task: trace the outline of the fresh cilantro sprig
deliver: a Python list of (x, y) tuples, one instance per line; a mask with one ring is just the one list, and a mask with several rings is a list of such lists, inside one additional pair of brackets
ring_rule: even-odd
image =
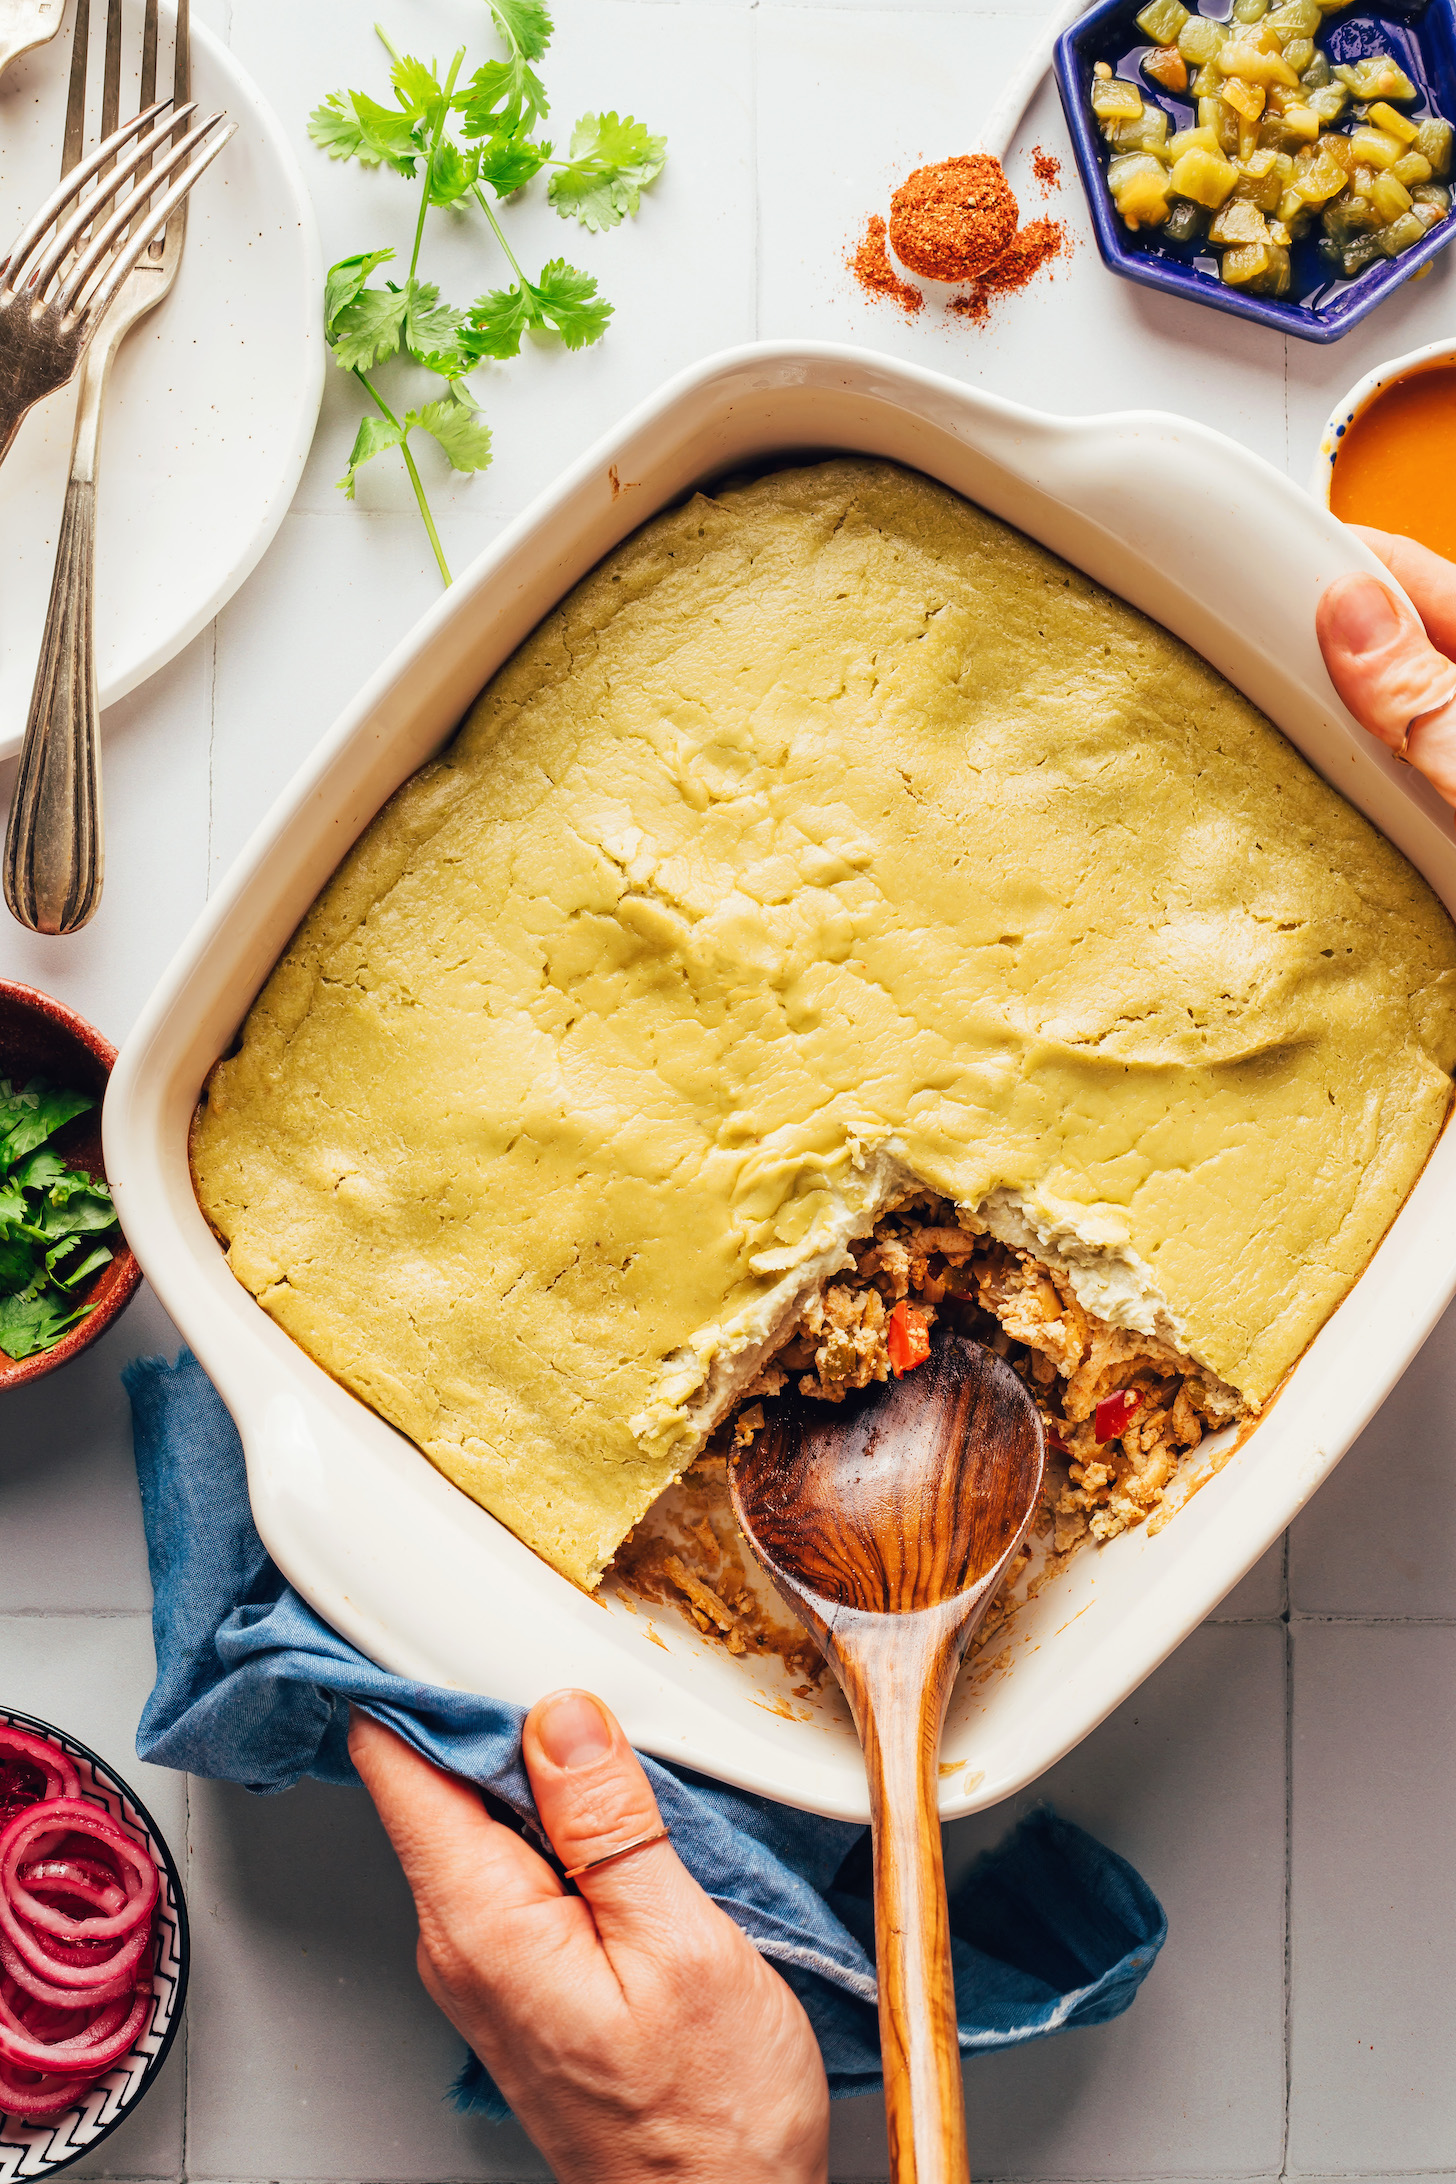
[(114, 1257), (105, 1239), (118, 1231), (114, 1203), (104, 1181), (68, 1166), (47, 1142), (68, 1122), (96, 1105), (92, 1096), (51, 1087), (38, 1078), (21, 1089), (0, 1078), (0, 1351), (18, 1361), (52, 1348), (91, 1307), (76, 1298), (82, 1284)]
[[(443, 580), (451, 577), (409, 440), (417, 430), (432, 436), (456, 471), (484, 470), (491, 458), (491, 434), (465, 381), (483, 361), (515, 358), (527, 333), (556, 337), (572, 351), (600, 340), (614, 312), (592, 276), (556, 257), (532, 280), (515, 257), (496, 209), (547, 170), (546, 196), (559, 215), (597, 233), (638, 212), (641, 194), (663, 170), (667, 143), (629, 115), (588, 112), (575, 124), (564, 160), (537, 130), (551, 110), (536, 64), (546, 52), (555, 28), (543, 0), (485, 0), (506, 56), (484, 62), (462, 83), (466, 49), (457, 50), (442, 80), (436, 65), (399, 52), (376, 25), (390, 59), (393, 106), (356, 90), (332, 93), (309, 118), (310, 137), (332, 158), (390, 170), (419, 185), (420, 198), (410, 262), (404, 281), (369, 282), (396, 254), (389, 248), (361, 252), (334, 265), (327, 278), (325, 332), (338, 366), (354, 376), (373, 407), (361, 423), (340, 487), (352, 499), (360, 468), (389, 449), (400, 450)], [(463, 310), (448, 305), (418, 271), (427, 220), (431, 208), (481, 212), (514, 277), (509, 286), (489, 289)], [(414, 407), (390, 406), (374, 376), (390, 362), (414, 365), (441, 380), (444, 388)]]

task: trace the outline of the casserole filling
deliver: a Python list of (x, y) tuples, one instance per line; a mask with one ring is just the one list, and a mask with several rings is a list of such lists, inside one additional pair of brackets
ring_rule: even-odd
[[(765, 1423), (765, 1404), (790, 1389), (828, 1404), (924, 1361), (933, 1324), (942, 1319), (1003, 1355), (1031, 1389), (1046, 1431), (1049, 1462), (1035, 1535), (1044, 1547), (1043, 1579), (1082, 1543), (1107, 1541), (1156, 1513), (1179, 1464), (1211, 1432), (1248, 1420), (1253, 1408), (1215, 1374), (1158, 1334), (1116, 1324), (1083, 1305), (1067, 1267), (997, 1238), (982, 1220), (932, 1192), (918, 1192), (883, 1215), (869, 1235), (848, 1246), (853, 1262), (813, 1296), (782, 1346), (763, 1364), (682, 1484), (661, 1498), (620, 1549), (612, 1568), (620, 1587), (641, 1600), (678, 1606), (704, 1635), (723, 1641), (731, 1653), (777, 1653), (791, 1670), (809, 1671), (818, 1658), (812, 1641), (796, 1622), (789, 1633), (752, 1579), (726, 1487), (729, 1450), (749, 1443)], [(1002, 1622), (1031, 1557), (1023, 1552), (977, 1635), (980, 1645)]]

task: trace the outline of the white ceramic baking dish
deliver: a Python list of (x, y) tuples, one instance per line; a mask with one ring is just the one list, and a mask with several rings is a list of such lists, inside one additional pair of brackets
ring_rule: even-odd
[[(1247, 450), (1194, 423), (1149, 411), (1078, 420), (1052, 419), (886, 357), (825, 345), (756, 345), (707, 361), (662, 389), (517, 520), (421, 621), (332, 729), (250, 842), (151, 1000), (116, 1067), (105, 1112), (105, 1156), (129, 1239), (167, 1308), (221, 1391), (242, 1432), (258, 1528), (281, 1568), (316, 1609), (372, 1657), (404, 1675), (528, 1702), (561, 1683), (586, 1683), (612, 1703), (639, 1747), (830, 1816), (867, 1816), (860, 1754), (837, 1693), (807, 1701), (698, 1638), (671, 1610), (652, 1616), (585, 1597), (546, 1566), (292, 1344), (233, 1279), (193, 1199), (187, 1160), (187, 1128), (206, 1070), (233, 1034), (291, 932), (346, 850), (394, 788), (446, 741), (486, 679), (570, 586), (629, 531), (694, 486), (741, 465), (818, 449), (872, 452), (924, 470), (1035, 537), (1186, 639), (1245, 691), (1456, 907), (1456, 844), (1436, 799), (1357, 730), (1335, 701), (1312, 635), (1316, 596), (1335, 574), (1377, 565), (1322, 507)], [(1456, 1289), (1456, 1133), (1448, 1132), (1374, 1260), (1252, 1434), (1221, 1469), (1191, 1467), (1206, 1483), (1166, 1525), (1078, 1555), (961, 1680), (946, 1729), (943, 1811), (948, 1818), (998, 1801), (1036, 1777), (1096, 1725), (1205, 1617), (1287, 1525), (1388, 1393)]]

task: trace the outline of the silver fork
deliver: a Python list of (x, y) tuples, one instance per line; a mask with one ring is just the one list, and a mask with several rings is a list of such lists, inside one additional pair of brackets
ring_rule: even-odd
[(0, 0), (0, 75), (16, 57), (53, 38), (60, 27), (66, 0)]
[[(104, 864), (99, 761), (99, 708), (94, 655), (95, 490), (102, 404), (111, 362), (131, 328), (160, 303), (175, 282), (185, 240), (186, 192), (235, 130), (216, 113), (184, 132), (181, 125), (191, 114), (189, 0), (177, 0), (173, 97), (166, 118), (141, 138), (132, 156), (108, 176), (105, 168), (119, 109), (124, 0), (107, 0), (101, 127), (104, 144), (83, 162), (91, 0), (78, 0), (62, 169), (69, 180), (94, 162), (102, 177), (97, 193), (112, 188), (128, 166), (135, 168), (136, 183), (90, 247), (91, 252), (113, 227), (122, 234), (144, 195), (174, 173), (180, 175), (132, 235), (126, 255), (109, 274), (82, 372), (69, 478), (49, 606), (5, 848), (3, 893), (14, 916), (32, 929), (54, 934), (76, 930), (92, 917), (101, 897)], [(139, 123), (162, 110), (156, 104), (158, 0), (145, 0)]]

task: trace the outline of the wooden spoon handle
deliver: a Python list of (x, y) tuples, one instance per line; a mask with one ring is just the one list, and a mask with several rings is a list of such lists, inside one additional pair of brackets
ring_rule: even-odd
[(892, 2184), (970, 2184), (962, 2081), (938, 1805), (938, 1756), (945, 1709), (965, 1638), (933, 1612), (893, 1619), (889, 1631), (834, 1632), (830, 1645), (859, 1730), (870, 1785), (874, 1847), (876, 1940), (880, 2025)]

